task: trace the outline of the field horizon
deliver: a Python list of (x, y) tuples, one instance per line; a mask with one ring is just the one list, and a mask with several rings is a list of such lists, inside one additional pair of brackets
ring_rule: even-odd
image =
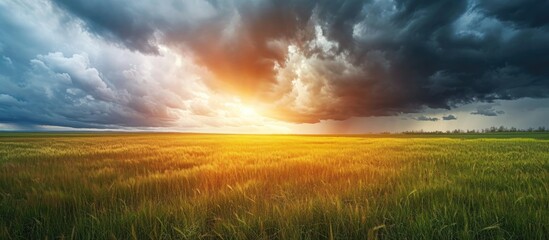
[(314, 239), (543, 239), (549, 235), (549, 189), (549, 133), (536, 133), (420, 135), (403, 134), (333, 135), (262, 135), (159, 133), (0, 133), (0, 238), (7, 239)]

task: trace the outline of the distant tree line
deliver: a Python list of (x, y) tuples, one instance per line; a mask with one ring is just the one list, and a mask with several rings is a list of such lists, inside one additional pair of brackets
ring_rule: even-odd
[(473, 130), (467, 129), (468, 130), (459, 129), (443, 131), (424, 131), (423, 129), (419, 130), (405, 131), (401, 133), (408, 134), (452, 134), (475, 133), (499, 133), (522, 132), (549, 132), (549, 129), (545, 127), (532, 128), (532, 127), (525, 129), (521, 129), (514, 127), (508, 128), (504, 126), (496, 127), (492, 127), (481, 129), (471, 129)]

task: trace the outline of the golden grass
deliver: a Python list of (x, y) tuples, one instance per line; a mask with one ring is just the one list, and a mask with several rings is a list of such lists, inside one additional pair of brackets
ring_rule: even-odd
[(393, 138), (377, 138), (345, 136), (230, 135), (170, 134), (93, 134), (39, 135), (0, 138), (0, 239), (32, 238), (99, 239), (359, 239), (370, 238), (477, 239), (481, 238), (540, 239), (549, 237), (549, 141), (529, 139)]

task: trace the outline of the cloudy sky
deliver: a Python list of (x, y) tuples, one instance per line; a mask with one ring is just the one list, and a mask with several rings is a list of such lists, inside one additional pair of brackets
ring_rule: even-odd
[(521, 128), (549, 126), (549, 2), (542, 0), (435, 0), (402, 1), (398, 0), (345, 1), (279, 0), (142, 0), (0, 0), (0, 130), (87, 130), (94, 129), (207, 132), (310, 133), (360, 133), (381, 131), (475, 129), (501, 125)]

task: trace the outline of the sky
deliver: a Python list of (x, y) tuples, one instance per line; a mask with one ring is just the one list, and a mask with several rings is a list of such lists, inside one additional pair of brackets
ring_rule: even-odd
[(501, 126), (522, 128), (549, 126), (549, 2), (542, 0), (472, 0), (466, 1), (444, 0), (339, 0), (270, 0), (141, 0), (0, 0), (0, 130), (50, 131), (65, 130), (167, 131), (239, 133), (359, 133), (425, 130), (481, 129), (492, 126)]

